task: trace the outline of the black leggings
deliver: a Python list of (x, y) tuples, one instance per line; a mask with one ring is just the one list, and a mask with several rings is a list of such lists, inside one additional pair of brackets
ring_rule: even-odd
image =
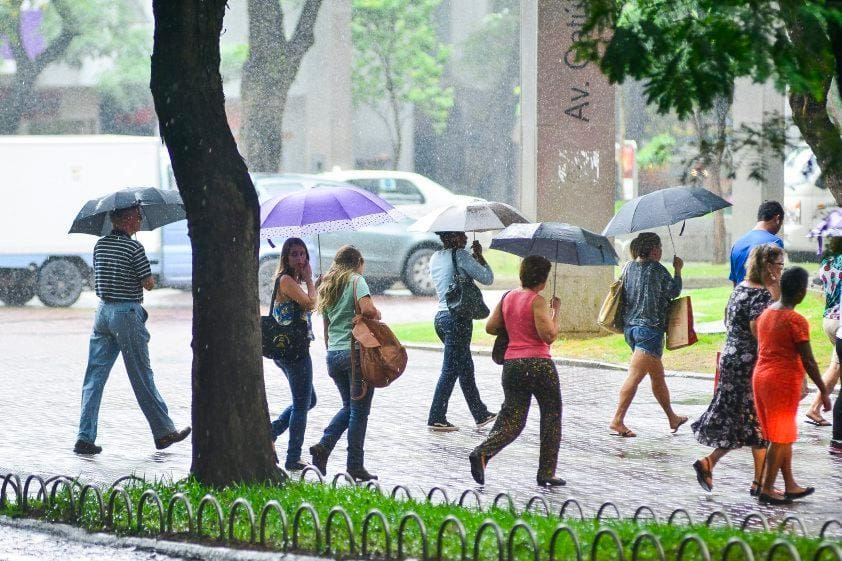
[(555, 475), (561, 436), (561, 423), (562, 405), (558, 373), (552, 360), (545, 358), (506, 359), (503, 367), (502, 382), (504, 393), (504, 401), (494, 425), (487, 439), (474, 450), (474, 454), (482, 454), (490, 459), (513, 441), (522, 431), (525, 426), (532, 397), (535, 396), (540, 410), (540, 443), (538, 480), (547, 480)]
[[(838, 443), (842, 443), (842, 390), (837, 398), (833, 410), (833, 434), (832, 438)], [(836, 348), (837, 356), (842, 357), (842, 339), (838, 338), (836, 340)]]

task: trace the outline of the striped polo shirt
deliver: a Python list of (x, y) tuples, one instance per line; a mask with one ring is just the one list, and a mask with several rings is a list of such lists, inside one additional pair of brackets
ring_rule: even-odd
[(151, 275), (150, 265), (143, 247), (138, 241), (134, 240), (125, 232), (116, 229), (102, 238), (95, 244), (94, 253), (95, 293), (104, 301), (129, 302), (143, 302), (143, 292), (142, 281)]

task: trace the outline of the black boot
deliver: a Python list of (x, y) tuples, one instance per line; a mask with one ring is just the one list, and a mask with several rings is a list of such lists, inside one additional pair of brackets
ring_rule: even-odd
[(363, 467), (358, 468), (348, 468), (347, 473), (355, 480), (364, 482), (372, 480), (376, 480), (379, 478), (377, 476), (370, 473)]
[(323, 476), (326, 475), (326, 465), (330, 454), (329, 450), (319, 443), (318, 444), (311, 446), (309, 450), (312, 457), (312, 465), (316, 467), (320, 471)]

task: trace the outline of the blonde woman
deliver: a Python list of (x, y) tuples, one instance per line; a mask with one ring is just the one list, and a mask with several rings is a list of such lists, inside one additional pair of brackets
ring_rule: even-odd
[(364, 466), (364, 442), (373, 393), (373, 388), (364, 389), (360, 375), (360, 365), (357, 357), (356, 375), (352, 377), (351, 351), (351, 332), (357, 304), (362, 315), (368, 318), (380, 319), (380, 313), (373, 304), (369, 288), (363, 276), (364, 260), (359, 250), (349, 244), (338, 249), (332, 264), (319, 285), (317, 309), (323, 314), (326, 326), (325, 332), (328, 373), (336, 385), (342, 400), (342, 407), (335, 415), (324, 432), (320, 442), (310, 448), (313, 463), (324, 475), (329, 456), (344, 432), (348, 431), (348, 441), (347, 472), (357, 481), (366, 481), (378, 478), (368, 472)]

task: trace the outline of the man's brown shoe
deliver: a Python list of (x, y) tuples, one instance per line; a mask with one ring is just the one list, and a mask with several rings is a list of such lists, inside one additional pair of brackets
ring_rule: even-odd
[(187, 428), (167, 434), (159, 438), (155, 439), (155, 443), (156, 449), (161, 450), (170, 446), (187, 438), (191, 432), (191, 427), (187, 427)]

